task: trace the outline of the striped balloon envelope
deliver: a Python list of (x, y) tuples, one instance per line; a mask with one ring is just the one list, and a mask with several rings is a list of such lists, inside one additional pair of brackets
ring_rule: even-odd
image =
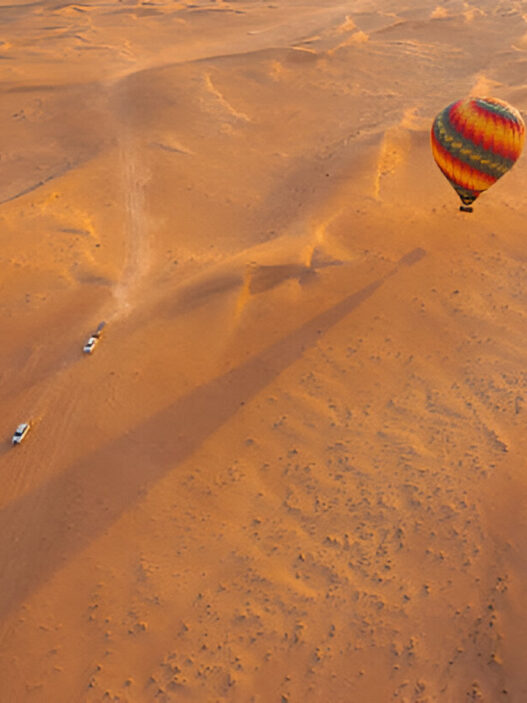
[(472, 211), (471, 205), (478, 196), (492, 185), (512, 167), (521, 153), (525, 136), (525, 126), (519, 111), (502, 100), (494, 98), (469, 97), (455, 102), (443, 109), (435, 118), (431, 132), (431, 141), (433, 156), (440, 169), (458, 194), (463, 204), (460, 209), (468, 212)]

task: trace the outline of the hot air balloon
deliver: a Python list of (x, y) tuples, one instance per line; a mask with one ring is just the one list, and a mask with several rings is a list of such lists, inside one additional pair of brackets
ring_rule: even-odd
[(525, 134), (525, 126), (519, 111), (502, 100), (494, 98), (469, 97), (455, 102), (443, 109), (435, 118), (431, 132), (431, 145), (434, 158), (439, 168), (459, 195), (463, 204), (459, 209), (466, 212), (472, 212), (471, 205), (479, 195), (493, 184), (511, 168), (520, 155), (523, 146)]

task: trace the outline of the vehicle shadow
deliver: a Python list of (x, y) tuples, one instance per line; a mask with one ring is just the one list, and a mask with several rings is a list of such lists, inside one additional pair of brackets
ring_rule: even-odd
[(232, 370), (195, 389), (132, 430), (77, 462), (60, 475), (5, 507), (0, 513), (0, 618), (4, 617), (44, 583), (55, 571), (102, 533), (129, 508), (144, 495), (145, 490), (175, 468), (201, 446), (205, 440), (232, 417), (244, 403), (264, 388), (306, 351), (317, 343), (323, 335), (369, 298), (403, 266), (414, 265), (426, 255), (421, 248), (408, 254), (387, 274), (350, 295)]
[(13, 448), (11, 440), (5, 440), (1, 442), (0, 443), (0, 457), (7, 453)]

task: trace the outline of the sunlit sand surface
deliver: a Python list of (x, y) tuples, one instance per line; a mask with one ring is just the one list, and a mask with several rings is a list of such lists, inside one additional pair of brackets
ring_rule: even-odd
[[(2, 74), (0, 181), (0, 439), (0, 700), (4, 703), (330, 703), (522, 703), (527, 700), (526, 548), (527, 358), (526, 163), (524, 159), (477, 201), (472, 215), (458, 212), (459, 199), (432, 161), (429, 143), (430, 122), (445, 105), (470, 93), (491, 94), (527, 110), (527, 10), (520, 0), (343, 2), (218, 0), (126, 2), (90, 0), (76, 3), (41, 2), (0, 4), (0, 63)], [(109, 323), (92, 357), (81, 348), (102, 319)], [(24, 420), (33, 424), (22, 446), (11, 448), (11, 433)]]

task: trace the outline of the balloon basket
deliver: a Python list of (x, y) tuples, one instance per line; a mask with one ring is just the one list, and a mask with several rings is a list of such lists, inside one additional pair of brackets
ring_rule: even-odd
[(462, 212), (472, 213), (473, 212), (473, 208), (469, 206), (465, 206), (461, 205), (458, 209)]

